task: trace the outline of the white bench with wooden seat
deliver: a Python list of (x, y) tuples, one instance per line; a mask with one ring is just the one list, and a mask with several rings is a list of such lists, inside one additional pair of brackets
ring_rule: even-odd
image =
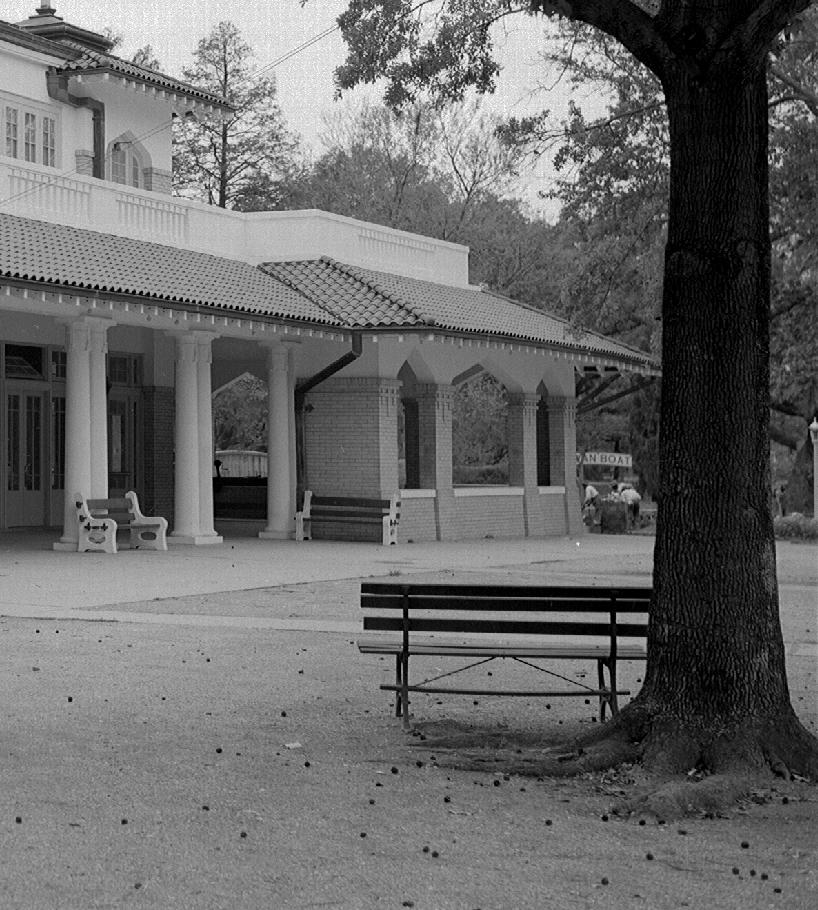
[(143, 515), (139, 507), (136, 492), (128, 491), (123, 498), (87, 499), (80, 493), (75, 494), (75, 502), (78, 524), (78, 552), (93, 551), (117, 553), (117, 530), (129, 530), (130, 549), (167, 550), (167, 521), (164, 517)]
[(295, 540), (300, 541), (313, 539), (313, 528), (316, 524), (324, 526), (328, 538), (337, 535), (339, 539), (369, 539), (360, 535), (372, 534), (374, 539), (380, 538), (383, 545), (395, 545), (398, 541), (397, 534), (400, 515), (400, 498), (397, 492), (389, 499), (329, 496), (314, 496), (312, 490), (305, 490), (303, 508), (295, 514)]

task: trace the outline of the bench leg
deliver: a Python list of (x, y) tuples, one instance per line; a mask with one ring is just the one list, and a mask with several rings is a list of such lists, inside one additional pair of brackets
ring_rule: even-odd
[(409, 716), (408, 675), (409, 655), (404, 651), (399, 657), (401, 664), (400, 672), (401, 676), (400, 686), (401, 686), (400, 698), (402, 722), (402, 728), (407, 733), (410, 729)]
[(395, 717), (401, 717), (402, 680), (401, 682), (402, 659), (402, 654), (396, 654), (396, 659), (395, 682), (396, 687), (395, 694)]
[[(610, 706), (612, 718), (619, 713), (617, 693), (616, 692), (616, 661), (607, 662), (601, 659), (597, 661), (598, 669), (598, 681), (600, 690), (607, 689), (607, 694), (600, 695), (600, 723), (605, 721), (606, 706)], [(606, 663), (608, 667), (608, 681), (606, 685), (604, 670)]]
[[(606, 688), (604, 673), (604, 664), (602, 660), (597, 660), (598, 678), (598, 687), (601, 691)], [(599, 697), (599, 712), (600, 722), (604, 722), (607, 700), (606, 696), (601, 694)]]

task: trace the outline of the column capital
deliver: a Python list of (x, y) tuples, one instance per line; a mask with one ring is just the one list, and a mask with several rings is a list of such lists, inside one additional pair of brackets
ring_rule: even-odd
[(267, 369), (271, 372), (278, 373), (285, 373), (288, 371), (290, 358), (288, 348), (278, 343), (269, 344), (262, 345), (266, 350)]
[(537, 406), (539, 403), (540, 397), (539, 393), (535, 392), (519, 391), (521, 392), (507, 392), (508, 404)]
[(66, 347), (67, 351), (80, 352), (89, 352), (91, 348), (91, 344), (89, 327), (86, 321), (82, 319), (73, 319), (65, 322), (66, 334)]
[(171, 332), (170, 335), (175, 339), (176, 349), (176, 359), (177, 363), (194, 363), (196, 360), (197, 339), (193, 333), (185, 332)]

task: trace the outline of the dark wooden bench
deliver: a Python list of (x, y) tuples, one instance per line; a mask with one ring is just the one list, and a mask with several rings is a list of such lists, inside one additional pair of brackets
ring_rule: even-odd
[(296, 523), (295, 540), (312, 540), (312, 529), (314, 524), (344, 527), (348, 530), (358, 527), (362, 532), (366, 529), (371, 532), (374, 525), (375, 538), (379, 537), (384, 545), (397, 544), (397, 532), (400, 513), (400, 501), (398, 493), (390, 499), (315, 496), (308, 489), (304, 494), (304, 506), (295, 516)]
[(117, 553), (117, 531), (129, 531), (130, 548), (137, 549), (167, 550), (166, 536), (167, 520), (163, 517), (142, 515), (135, 492), (129, 490), (123, 498), (87, 499), (80, 493), (75, 494), (75, 503), (78, 525), (78, 552), (86, 550)]
[[(612, 714), (618, 713), (618, 696), (631, 694), (617, 687), (617, 661), (645, 660), (646, 617), (651, 597), (651, 587), (477, 585), (441, 583), (365, 582), (360, 585), (364, 635), (356, 642), (361, 653), (395, 656), (395, 682), (379, 687), (396, 693), (396, 716), (402, 717), (404, 729), (409, 729), (409, 693), (564, 697), (578, 696), (599, 698), (600, 721), (609, 706)], [(437, 681), (496, 659), (512, 659), (571, 686), (527, 690), (440, 686)], [(410, 656), (455, 657), (469, 659), (468, 665), (410, 684), (409, 660)], [(532, 661), (564, 661), (594, 660), (597, 665), (597, 686), (589, 686)]]

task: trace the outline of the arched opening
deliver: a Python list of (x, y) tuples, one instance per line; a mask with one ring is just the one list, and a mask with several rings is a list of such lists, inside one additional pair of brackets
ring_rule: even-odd
[(482, 366), (476, 365), (453, 379), (455, 388), (452, 407), (452, 456), (453, 482), (457, 485), (488, 485), (509, 484), (508, 435), (508, 393), (506, 387)]
[(146, 188), (146, 173), (151, 165), (150, 155), (144, 147), (131, 132), (127, 131), (116, 138), (109, 145), (107, 158), (108, 164), (108, 177), (112, 182), (138, 188)]
[(538, 486), (550, 486), (552, 482), (551, 469), (550, 437), (548, 399), (548, 392), (542, 381), (537, 388), (539, 399), (537, 404), (536, 425), (537, 480)]
[(402, 384), (398, 420), (399, 485), (401, 489), (419, 489), (421, 485), (420, 456), (420, 427), (419, 404), (417, 398), (417, 377), (409, 364), (405, 363), (397, 375)]

